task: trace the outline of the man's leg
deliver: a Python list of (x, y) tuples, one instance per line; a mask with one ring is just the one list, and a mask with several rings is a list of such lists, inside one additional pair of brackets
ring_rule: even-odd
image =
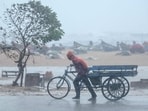
[(76, 94), (76, 96), (72, 98), (75, 99), (79, 99), (80, 97), (80, 88), (79, 83), (81, 79), (82, 78), (78, 75), (73, 82)]
[(91, 85), (87, 77), (86, 75), (83, 80), (87, 87), (92, 96), (93, 97), (88, 100), (92, 100), (96, 99), (97, 96), (95, 92), (91, 86)]

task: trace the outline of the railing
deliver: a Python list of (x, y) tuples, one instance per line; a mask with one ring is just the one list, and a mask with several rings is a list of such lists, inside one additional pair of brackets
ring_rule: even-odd
[(2, 77), (6, 77), (17, 76), (19, 72), (20, 71), (9, 71), (3, 70), (2, 73)]

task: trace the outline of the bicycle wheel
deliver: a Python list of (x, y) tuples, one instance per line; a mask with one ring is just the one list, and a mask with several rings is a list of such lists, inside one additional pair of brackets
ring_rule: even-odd
[(130, 89), (130, 85), (128, 81), (125, 77), (119, 77), (119, 79), (121, 79), (125, 86), (125, 92), (123, 96), (126, 96), (128, 93)]
[(56, 77), (55, 77), (50, 80), (47, 85), (47, 90), (49, 95), (52, 97), (56, 99), (61, 99), (67, 96), (70, 90), (71, 89), (70, 84), (68, 80), (60, 76)]
[(117, 99), (109, 93), (108, 89), (109, 79), (111, 78), (108, 78), (103, 82), (101, 90), (104, 97), (107, 99), (111, 101), (115, 101)]
[(101, 89), (102, 93), (105, 98), (109, 100), (114, 101), (118, 100), (123, 97), (125, 91), (125, 87), (123, 83), (120, 79), (116, 78), (107, 78), (103, 83), (103, 85)]
[(120, 99), (124, 96), (125, 92), (125, 86), (122, 80), (116, 77), (112, 77), (109, 79), (108, 86), (108, 90), (111, 96), (115, 97), (117, 101), (118, 100)]

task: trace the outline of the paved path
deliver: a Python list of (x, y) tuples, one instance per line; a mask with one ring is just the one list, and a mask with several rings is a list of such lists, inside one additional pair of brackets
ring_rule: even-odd
[(89, 98), (88, 94), (84, 94), (83, 97), (81, 97), (80, 101), (72, 100), (71, 97), (73, 96), (69, 95), (65, 98), (61, 100), (56, 100), (48, 96), (20, 96), (0, 96), (0, 111), (147, 111), (148, 109), (148, 96), (127, 96), (123, 99), (116, 102), (111, 102), (107, 100), (102, 96), (98, 97), (97, 98), (96, 102), (89, 102), (87, 99)]

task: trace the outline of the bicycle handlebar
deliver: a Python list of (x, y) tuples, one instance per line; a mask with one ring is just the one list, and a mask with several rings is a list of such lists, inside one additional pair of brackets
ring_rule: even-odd
[(73, 64), (69, 64), (71, 65), (67, 66), (66, 72), (69, 73), (77, 73), (77, 71), (76, 70), (72, 70), (73, 67), (74, 69), (74, 65)]

